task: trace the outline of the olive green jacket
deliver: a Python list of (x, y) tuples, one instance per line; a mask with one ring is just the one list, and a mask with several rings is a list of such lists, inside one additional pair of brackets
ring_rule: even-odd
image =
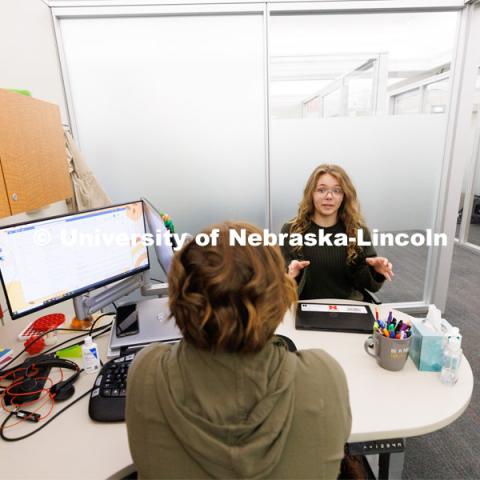
[(126, 416), (130, 449), (140, 478), (300, 478), (333, 479), (337, 477), (345, 443), (350, 435), (351, 419), (347, 384), (343, 370), (333, 358), (322, 350), (309, 350), (290, 353), (276, 336), (257, 354), (213, 353), (197, 349), (183, 341), (175, 346), (155, 344), (150, 346), (137, 355), (128, 376)]

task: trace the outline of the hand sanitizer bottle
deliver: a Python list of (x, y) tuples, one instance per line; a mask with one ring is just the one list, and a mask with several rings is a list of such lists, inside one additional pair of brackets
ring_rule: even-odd
[(442, 383), (449, 385), (455, 385), (458, 379), (458, 374), (462, 356), (461, 341), (461, 337), (459, 333), (459, 329), (457, 327), (453, 327), (449, 333), (448, 340), (443, 353), (443, 364), (440, 376)]
[(92, 340), (91, 336), (86, 336), (82, 349), (84, 368), (85, 373), (96, 373), (100, 368), (100, 361), (98, 353), (97, 345)]

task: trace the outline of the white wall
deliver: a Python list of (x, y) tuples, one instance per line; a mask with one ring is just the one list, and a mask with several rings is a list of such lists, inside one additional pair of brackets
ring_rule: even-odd
[(55, 40), (49, 8), (40, 0), (0, 0), (0, 88), (16, 88), (30, 90), (33, 97), (54, 103), (60, 106), (62, 118), (66, 122), (66, 111), (59, 64), (57, 57)]

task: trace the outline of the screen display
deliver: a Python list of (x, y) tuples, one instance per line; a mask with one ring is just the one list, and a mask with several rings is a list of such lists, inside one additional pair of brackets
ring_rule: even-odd
[(148, 269), (150, 265), (146, 246), (144, 245), (145, 225), (142, 201), (25, 223), (0, 229), (0, 272), (3, 286), (12, 318), (17, 318), (50, 305)]

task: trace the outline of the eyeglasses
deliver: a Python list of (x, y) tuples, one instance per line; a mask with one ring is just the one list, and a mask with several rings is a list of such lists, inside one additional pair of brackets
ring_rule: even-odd
[(316, 191), (320, 196), (324, 197), (329, 193), (334, 197), (339, 197), (343, 196), (343, 192), (344, 193), (342, 189), (337, 187), (333, 188), (329, 188), (321, 187), (316, 190)]

